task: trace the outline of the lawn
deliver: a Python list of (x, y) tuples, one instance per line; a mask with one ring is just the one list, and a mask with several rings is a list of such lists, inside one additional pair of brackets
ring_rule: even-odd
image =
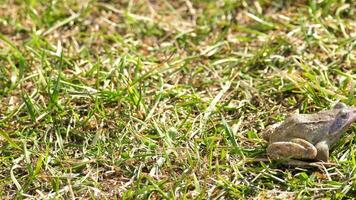
[(35, 0), (0, 0), (0, 199), (223, 199), (308, 199), (315, 198), (348, 199), (356, 196), (356, 125), (350, 127), (335, 146), (330, 158), (331, 165), (315, 167), (287, 166), (279, 162), (265, 160), (267, 143), (260, 135), (268, 125), (281, 121), (290, 113), (312, 113), (331, 108), (337, 101), (356, 106), (356, 2), (351, 0), (188, 0), (123, 0), (111, 1), (87, 0), (83, 1), (65, 0), (57, 1)]

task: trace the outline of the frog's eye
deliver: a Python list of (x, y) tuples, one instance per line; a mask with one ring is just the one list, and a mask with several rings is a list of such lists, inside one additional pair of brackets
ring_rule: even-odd
[(345, 110), (340, 110), (339, 114), (341, 118), (345, 118), (343, 119), (347, 118), (348, 114), (349, 113)]
[(347, 107), (347, 105), (341, 102), (337, 102), (339, 103), (335, 104), (333, 108), (336, 109), (348, 108)]

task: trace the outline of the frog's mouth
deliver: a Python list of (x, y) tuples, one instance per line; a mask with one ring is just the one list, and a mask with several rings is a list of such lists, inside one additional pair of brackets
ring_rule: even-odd
[(330, 131), (332, 135), (337, 135), (344, 131), (348, 128), (355, 122), (356, 122), (356, 108), (351, 108), (353, 109), (342, 110), (342, 112), (340, 111), (336, 117), (336, 119), (330, 128)]
[(349, 111), (349, 115), (347, 121), (345, 123), (344, 127), (341, 129), (344, 131), (354, 123), (356, 122), (356, 109), (352, 109)]

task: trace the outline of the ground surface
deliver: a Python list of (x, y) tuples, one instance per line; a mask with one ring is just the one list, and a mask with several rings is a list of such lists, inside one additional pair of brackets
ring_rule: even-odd
[(0, 199), (24, 198), (65, 199), (78, 198), (157, 199), (278, 198), (329, 197), (334, 199), (349, 198), (356, 195), (356, 126), (350, 128), (331, 154), (331, 161), (338, 165), (321, 168), (285, 167), (273, 162), (247, 162), (252, 158), (264, 158), (266, 143), (261, 136), (261, 131), (268, 125), (284, 119), (287, 114), (297, 111), (305, 113), (327, 109), (339, 101), (355, 106), (356, 26), (356, 5), (352, 0), (288, 1), (276, 0), (245, 1), (221, 0), (215, 1), (193, 0), (170, 1), (166, 0), (78, 1), (0, 0)]

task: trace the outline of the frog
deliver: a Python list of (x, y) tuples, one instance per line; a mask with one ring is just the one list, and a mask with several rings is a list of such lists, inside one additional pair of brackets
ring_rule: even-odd
[(287, 159), (317, 161), (328, 162), (331, 147), (341, 138), (343, 132), (351, 126), (356, 120), (356, 108), (347, 106), (346, 104), (339, 102), (334, 105), (331, 109), (309, 114), (291, 114), (283, 121), (267, 127), (262, 136), (269, 143), (266, 150), (269, 158), (275, 160)]

